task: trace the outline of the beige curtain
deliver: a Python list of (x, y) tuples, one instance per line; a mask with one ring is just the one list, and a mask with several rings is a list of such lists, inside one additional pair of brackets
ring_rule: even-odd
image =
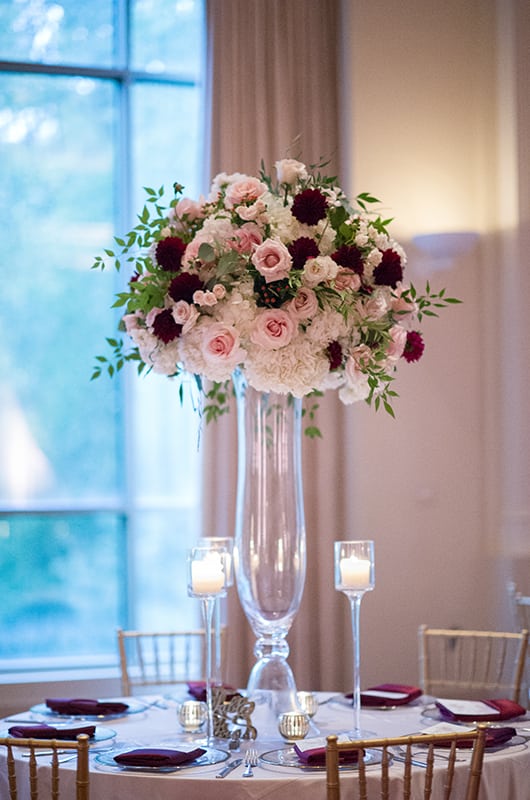
[[(296, 157), (308, 164), (329, 159), (328, 174), (340, 174), (340, 145), (338, 104), (340, 16), (340, 0), (207, 0), (209, 121), (209, 168), (211, 177), (221, 171), (257, 174), (262, 158), (269, 172), (277, 158)], [(354, 493), (352, 482), (352, 415), (332, 394), (322, 400), (318, 420), (324, 440), (304, 442), (304, 487), (308, 551), (307, 581), (301, 609), (289, 635), (290, 659), (299, 689), (339, 689), (351, 686), (351, 636), (346, 602), (333, 590), (333, 539), (348, 538), (348, 525)], [(231, 414), (204, 430), (204, 535), (233, 535), (236, 485), (237, 451), (236, 415), (233, 408)], [(253, 661), (253, 635), (240, 606), (235, 588), (227, 601), (229, 640), (226, 679), (235, 685), (244, 687)]]

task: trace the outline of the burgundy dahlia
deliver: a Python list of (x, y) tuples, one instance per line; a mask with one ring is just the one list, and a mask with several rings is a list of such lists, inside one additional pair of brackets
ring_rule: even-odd
[(302, 270), (306, 262), (309, 258), (313, 258), (319, 256), (319, 249), (317, 243), (310, 237), (300, 237), (288, 245), (288, 250), (292, 258), (292, 269)]
[(338, 264), (343, 267), (351, 270), (362, 277), (364, 268), (361, 251), (356, 246), (348, 245), (343, 245), (331, 254), (331, 258)]
[(330, 371), (336, 370), (341, 366), (342, 362), (342, 348), (339, 342), (333, 341), (327, 346), (327, 353), (329, 361), (329, 365)]
[(165, 271), (174, 272), (178, 272), (181, 267), (182, 257), (186, 248), (185, 242), (178, 236), (171, 236), (159, 241), (156, 246), (156, 260), (159, 266)]
[(157, 315), (153, 323), (153, 331), (156, 336), (166, 344), (180, 336), (183, 326), (175, 322), (170, 309), (165, 309)]
[(416, 331), (409, 331), (407, 334), (406, 344), (402, 355), (405, 360), (410, 363), (419, 360), (423, 354), (425, 345), (421, 334)]
[(293, 215), (299, 222), (310, 225), (315, 225), (321, 220), (325, 218), (328, 205), (326, 197), (317, 189), (306, 189), (295, 196), (291, 210)]
[(374, 282), (378, 285), (387, 285), (396, 288), (397, 283), (401, 281), (403, 277), (403, 268), (401, 262), (401, 257), (393, 249), (388, 249), (383, 252), (382, 259), (378, 266), (374, 270)]
[(181, 273), (172, 280), (169, 288), (168, 293), (172, 299), (176, 302), (183, 300), (188, 303), (192, 303), (195, 291), (204, 289), (204, 285), (197, 275), (189, 273)]

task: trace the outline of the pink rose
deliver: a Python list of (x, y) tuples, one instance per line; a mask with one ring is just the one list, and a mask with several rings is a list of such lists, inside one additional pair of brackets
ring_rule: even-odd
[(391, 307), (395, 315), (398, 316), (400, 322), (408, 320), (418, 312), (417, 303), (412, 300), (408, 300), (401, 295), (401, 289), (398, 289), (395, 296), (391, 299)]
[(175, 216), (179, 219), (185, 218), (189, 221), (193, 221), (203, 216), (204, 210), (201, 203), (189, 198), (181, 198), (176, 205), (174, 211)]
[(407, 333), (406, 329), (399, 325), (395, 325), (391, 328), (390, 333), (391, 339), (387, 347), (386, 356), (391, 361), (397, 361), (403, 353), (406, 343), (407, 337)]
[(252, 257), (252, 262), (258, 271), (265, 279), (267, 283), (287, 277), (291, 268), (292, 262), (291, 256), (286, 246), (278, 239), (267, 239), (261, 244), (257, 246)]
[(267, 191), (266, 185), (254, 177), (242, 176), (240, 179), (235, 181), (228, 186), (225, 195), (227, 207), (233, 207), (245, 203), (253, 203), (262, 195)]
[(247, 222), (235, 231), (235, 237), (236, 239), (235, 248), (239, 253), (246, 254), (250, 254), (255, 246), (262, 243), (262, 235), (259, 227), (253, 222)]
[(213, 323), (205, 328), (202, 346), (202, 352), (206, 361), (213, 362), (217, 361), (228, 362), (234, 360), (234, 357), (238, 358), (240, 353), (239, 344), (240, 339), (239, 334), (236, 328), (220, 323)]
[(334, 281), (335, 288), (339, 291), (343, 291), (347, 290), (356, 291), (360, 288), (361, 282), (360, 276), (356, 273), (349, 269), (339, 269)]
[(176, 323), (182, 325), (182, 333), (187, 333), (193, 326), (199, 315), (199, 313), (195, 306), (188, 303), (184, 300), (180, 300), (173, 306), (172, 315)]
[(314, 316), (318, 309), (318, 301), (317, 296), (313, 289), (306, 287), (300, 287), (296, 295), (287, 305), (288, 310), (293, 317), (298, 320), (308, 319)]
[(290, 343), (295, 333), (297, 325), (289, 313), (281, 309), (273, 308), (261, 311), (255, 319), (251, 337), (252, 342), (268, 350), (274, 350), (282, 348)]

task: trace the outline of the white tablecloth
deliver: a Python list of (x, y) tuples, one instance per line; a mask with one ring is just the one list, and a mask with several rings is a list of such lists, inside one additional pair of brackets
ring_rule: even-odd
[[(98, 763), (96, 749), (105, 745), (101, 743), (92, 746), (90, 758), (90, 800), (175, 800), (176, 796), (190, 800), (281, 800), (297, 797), (307, 800), (322, 800), (325, 796), (325, 772), (305, 772), (296, 768), (260, 764), (254, 771), (255, 777), (242, 780), (242, 766), (220, 781), (214, 777), (222, 765), (185, 769), (169, 774), (148, 774), (122, 771)], [(522, 743), (485, 756), (480, 800), (530, 800), (530, 749), (526, 740)], [(142, 712), (101, 723), (102, 727), (116, 730), (115, 745), (120, 747), (177, 746), (184, 739), (178, 724), (175, 702), (169, 701), (166, 709), (151, 707)], [(416, 732), (433, 724), (433, 720), (422, 716), (422, 705), (416, 700), (416, 704), (393, 710), (362, 710), (361, 720), (362, 728), (379, 736), (401, 735)], [(352, 710), (338, 702), (328, 702), (321, 705), (313, 721), (317, 729), (311, 732), (324, 737), (330, 733), (346, 731), (353, 726)], [(279, 735), (265, 723), (264, 709), (258, 708), (253, 716), (259, 735), (256, 743), (260, 753), (286, 746)], [(5, 758), (0, 752), (0, 799), (8, 798)], [(62, 766), (61, 779), (65, 790), (74, 784), (74, 768), (71, 762)], [(46, 783), (49, 771), (49, 759), (43, 756), (39, 761), (39, 772)], [(519, 724), (521, 736), (529, 737), (530, 720)], [(27, 760), (18, 757), (19, 769), (27, 769)], [(457, 773), (455, 800), (464, 796), (458, 790), (459, 777)], [(29, 792), (21, 791), (19, 800), (29, 800)], [(397, 777), (400, 773), (402, 764), (391, 768)], [(422, 768), (416, 768), (416, 778), (422, 779)], [(27, 711), (18, 715), (26, 721), (30, 716)], [(331, 694), (319, 694), (321, 701), (329, 698)], [(3, 722), (3, 732), (13, 723)], [(344, 772), (342, 780), (348, 780), (348, 772)], [(374, 787), (374, 798), (379, 797)]]

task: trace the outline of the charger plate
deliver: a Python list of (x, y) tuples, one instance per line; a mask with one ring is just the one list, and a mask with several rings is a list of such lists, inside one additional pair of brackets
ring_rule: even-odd
[(96, 762), (116, 772), (169, 773), (197, 767), (209, 766), (221, 763), (227, 760), (230, 754), (226, 751), (208, 747), (204, 748), (206, 752), (194, 760), (183, 764), (163, 767), (156, 767), (144, 765), (140, 766), (135, 766), (119, 764), (114, 760), (115, 756), (132, 750), (138, 748), (138, 745), (131, 745), (127, 746), (123, 745), (113, 750), (101, 753), (96, 756)]
[[(317, 771), (319, 772), (327, 770), (325, 764), (306, 764), (300, 761), (295, 749), (291, 746), (265, 752), (259, 756), (260, 760), (265, 764), (275, 766), (294, 768), (312, 772)], [(381, 763), (382, 757), (381, 751), (375, 750), (366, 750), (363, 759), (366, 766), (369, 766)], [(342, 771), (355, 770), (358, 768), (356, 763), (350, 764), (340, 764), (338, 769)]]

